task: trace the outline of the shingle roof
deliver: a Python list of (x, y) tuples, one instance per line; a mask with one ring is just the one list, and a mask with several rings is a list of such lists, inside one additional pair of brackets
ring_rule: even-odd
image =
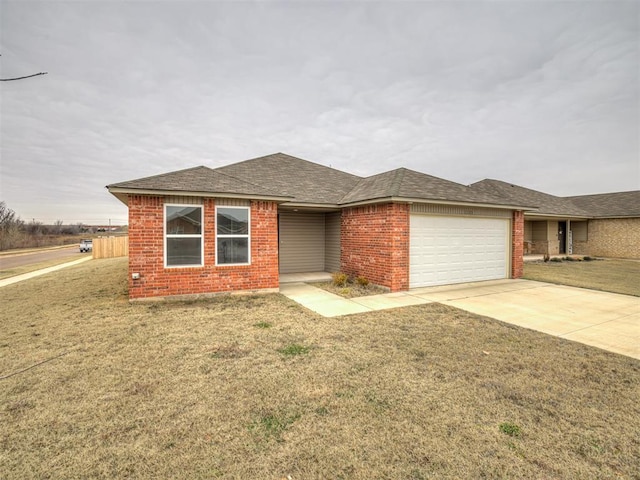
[(536, 214), (563, 215), (568, 216), (587, 217), (591, 216), (587, 210), (582, 208), (567, 198), (559, 197), (494, 179), (487, 179), (471, 184), (470, 188), (476, 191), (501, 198), (504, 202), (519, 205), (526, 205), (539, 208)]
[(589, 212), (592, 216), (599, 217), (640, 217), (640, 190), (633, 191), (599, 194), (566, 197), (566, 199), (571, 201), (579, 207)]
[(493, 179), (485, 179), (471, 185), (471, 189), (499, 196), (505, 201), (511, 201), (520, 204), (525, 203), (539, 208), (536, 213), (541, 214), (587, 217), (640, 217), (640, 191), (634, 191), (587, 195), (560, 197)]
[(199, 166), (192, 168), (108, 185), (107, 188), (112, 189), (151, 190), (186, 192), (221, 193), (232, 194), (253, 195), (257, 197), (282, 197), (286, 199), (287, 195), (274, 188), (270, 188), (244, 180), (204, 166)]
[[(496, 196), (481, 191), (477, 191), (467, 186), (404, 168), (394, 170), (362, 179), (339, 203), (345, 204), (377, 199), (393, 197), (447, 201), (494, 204), (504, 205), (506, 203)], [(525, 205), (521, 203), (508, 203), (512, 205)]]
[(244, 195), (260, 198), (281, 198), (283, 202), (337, 206), (388, 198), (403, 198), (486, 204), (505, 206), (509, 205), (530, 206), (524, 203), (505, 201), (502, 197), (453, 182), (404, 168), (394, 170), (370, 177), (364, 178), (282, 153), (277, 153), (213, 169), (204, 166), (108, 185), (110, 191), (126, 202), (126, 193), (138, 191), (165, 191), (199, 193)]
[(341, 198), (357, 185), (361, 177), (318, 164), (282, 153), (278, 153), (217, 168), (215, 171), (245, 179), (250, 182), (268, 186), (284, 195), (293, 197), (292, 202), (299, 203), (328, 204), (338, 204)]

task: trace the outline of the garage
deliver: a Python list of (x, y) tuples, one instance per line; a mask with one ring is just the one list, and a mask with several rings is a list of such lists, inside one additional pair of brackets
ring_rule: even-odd
[(509, 257), (510, 221), (506, 218), (455, 217), (413, 214), (410, 217), (410, 288), (509, 278)]

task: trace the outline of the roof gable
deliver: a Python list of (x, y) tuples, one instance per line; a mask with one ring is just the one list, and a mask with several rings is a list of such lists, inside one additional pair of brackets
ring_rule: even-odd
[(282, 194), (293, 198), (292, 202), (299, 203), (328, 204), (338, 204), (341, 198), (357, 185), (361, 177), (282, 153), (277, 153), (217, 168), (214, 171), (245, 179), (250, 182), (267, 186)]
[(287, 196), (276, 190), (252, 183), (209, 168), (205, 166), (200, 166), (192, 168), (113, 184), (107, 186), (110, 190), (168, 191), (179, 193), (207, 193), (230, 194), (260, 197), (280, 197), (287, 200)]
[(444, 201), (495, 204), (501, 205), (505, 203), (495, 196), (480, 191), (476, 191), (468, 186), (404, 168), (394, 170), (362, 179), (355, 188), (342, 198), (341, 203), (345, 204), (392, 197)]

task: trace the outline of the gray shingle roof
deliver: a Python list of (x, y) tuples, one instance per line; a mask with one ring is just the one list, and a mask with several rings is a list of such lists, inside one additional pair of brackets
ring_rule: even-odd
[(536, 213), (543, 214), (588, 217), (640, 217), (640, 191), (634, 191), (587, 195), (563, 197), (559, 197), (523, 187), (492, 179), (485, 179), (471, 185), (471, 189), (499, 196), (505, 201), (511, 201), (519, 204), (523, 202), (539, 209)]
[(559, 197), (505, 182), (491, 179), (486, 179), (470, 185), (470, 188), (476, 191), (501, 198), (503, 202), (519, 205), (526, 205), (539, 208), (536, 214), (563, 215), (568, 216), (587, 217), (591, 216), (588, 211), (575, 204), (568, 198)]
[(186, 192), (220, 193), (231, 194), (253, 195), (257, 197), (282, 197), (286, 199), (287, 195), (275, 189), (252, 183), (204, 166), (200, 166), (192, 168), (113, 184), (106, 186), (110, 189), (152, 190)]
[(259, 197), (281, 198), (283, 202), (337, 206), (388, 198), (403, 198), (500, 205), (518, 205), (524, 207), (531, 206), (526, 203), (515, 202), (492, 193), (480, 191), (464, 185), (403, 168), (364, 178), (282, 153), (278, 153), (212, 169), (204, 166), (108, 185), (110, 191), (126, 202), (126, 191), (163, 191), (220, 194), (232, 194)]
[[(394, 170), (362, 179), (339, 203), (345, 204), (377, 199), (393, 197), (447, 201), (494, 204), (503, 205), (508, 203), (499, 198), (494, 195), (475, 190), (470, 187), (429, 175), (404, 168)], [(509, 203), (513, 205), (526, 205), (521, 203)]]
[(357, 176), (328, 167), (305, 160), (281, 153), (277, 153), (217, 168), (215, 171), (231, 175), (236, 178), (242, 178), (250, 182), (268, 186), (283, 195), (293, 197), (292, 202), (299, 203), (328, 204), (338, 204), (341, 198), (357, 185), (361, 178)]
[(571, 201), (579, 207), (587, 211), (594, 217), (640, 217), (640, 190), (633, 191), (599, 194), (566, 197), (566, 199)]

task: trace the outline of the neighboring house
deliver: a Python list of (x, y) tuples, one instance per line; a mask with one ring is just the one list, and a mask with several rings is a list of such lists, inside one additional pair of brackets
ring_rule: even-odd
[(417, 287), (506, 278), (519, 278), (523, 273), (524, 213), (532, 208), (528, 201), (509, 201), (501, 196), (403, 168), (364, 178), (287, 155), (278, 153), (214, 169), (203, 166), (110, 185), (106, 188), (129, 207), (129, 294), (131, 299), (239, 291), (277, 291), (282, 273), (342, 271), (396, 291)]
[(640, 259), (640, 191), (634, 191), (566, 197), (559, 197), (497, 180), (486, 179), (471, 185), (472, 189), (488, 195), (493, 195), (507, 202), (537, 206), (537, 210), (525, 211), (524, 254), (571, 254)]

